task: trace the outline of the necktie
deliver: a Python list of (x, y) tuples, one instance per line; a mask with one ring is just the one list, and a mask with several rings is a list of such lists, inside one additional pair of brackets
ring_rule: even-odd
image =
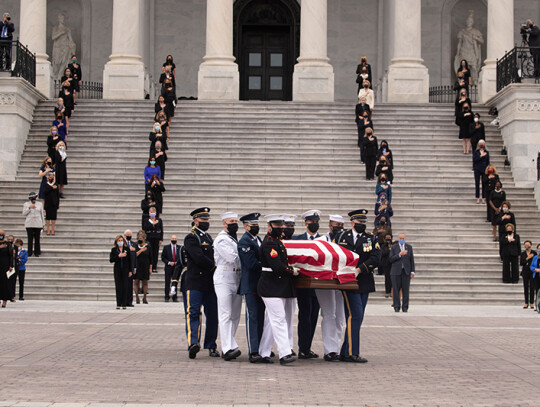
[(172, 245), (173, 257), (173, 262), (176, 262), (176, 250), (175, 245)]
[(314, 236), (310, 236), (310, 240), (314, 240)]

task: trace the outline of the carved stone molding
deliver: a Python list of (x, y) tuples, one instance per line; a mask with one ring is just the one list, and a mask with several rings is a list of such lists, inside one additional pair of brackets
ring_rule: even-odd
[(13, 93), (1, 93), (0, 96), (0, 105), (11, 105), (15, 104), (15, 94)]
[(519, 100), (517, 101), (518, 111), (523, 112), (536, 112), (540, 111), (540, 100)]

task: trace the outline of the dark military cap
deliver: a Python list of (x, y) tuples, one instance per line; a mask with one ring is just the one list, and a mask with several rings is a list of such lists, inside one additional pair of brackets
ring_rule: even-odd
[(367, 218), (368, 210), (364, 209), (359, 209), (349, 212), (348, 215), (351, 220), (367, 221)]
[(259, 222), (259, 218), (261, 215), (260, 213), (254, 212), (255, 213), (250, 213), (243, 216), (239, 219), (241, 222), (245, 223), (258, 224)]
[(198, 218), (205, 219), (209, 219), (210, 217), (209, 212), (210, 214), (210, 208), (206, 207), (202, 207), (194, 210), (190, 213), (190, 217), (191, 215), (193, 219)]

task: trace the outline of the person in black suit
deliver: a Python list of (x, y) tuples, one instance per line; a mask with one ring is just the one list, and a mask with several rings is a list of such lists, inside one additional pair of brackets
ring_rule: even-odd
[(16, 30), (9, 14), (9, 13), (4, 13), (2, 23), (0, 26), (0, 71), (11, 71), (11, 48), (13, 36), (13, 32)]
[(365, 157), (365, 162), (366, 180), (374, 180), (374, 173), (376, 165), (377, 160), (378, 144), (377, 138), (374, 136), (372, 128), (367, 128), (365, 132), (365, 136), (363, 140), (363, 145)]
[(282, 215), (266, 215), (266, 219), (268, 223), (267, 233), (261, 245), (260, 251), (262, 271), (257, 287), (257, 291), (264, 301), (266, 308), (266, 316), (259, 351), (260, 355), (264, 358), (267, 363), (272, 363), (270, 358), (273, 342), (276, 342), (280, 359), (280, 364), (284, 365), (295, 361), (290, 340), (292, 333), (290, 331), (294, 314), (294, 304), (295, 290), (293, 284), (293, 275), (298, 275), (298, 271), (288, 264), (286, 248), (281, 241), (285, 223)]
[(365, 104), (358, 104), (356, 110), (356, 121), (358, 133), (358, 142), (357, 144), (360, 149), (360, 159), (361, 163), (365, 163), (365, 150), (364, 141), (366, 134), (366, 130), (370, 127), (373, 131), (373, 123), (371, 120), (369, 109), (369, 105)]
[(520, 259), (520, 265), (522, 266), (522, 270), (521, 275), (523, 279), (524, 292), (525, 302), (524, 309), (528, 308), (530, 303), (531, 309), (534, 309), (535, 290), (535, 285), (533, 279), (533, 272), (530, 268), (534, 257), (538, 253), (532, 249), (532, 243), (529, 239), (524, 242), (524, 250), (521, 254)]
[(534, 76), (536, 77), (540, 76), (540, 28), (535, 25), (533, 21), (529, 19), (526, 23), (528, 27), (528, 37), (527, 44), (529, 45), (532, 58), (533, 58), (534, 70)]
[(514, 225), (514, 231), (516, 231), (516, 224), (515, 215), (510, 211), (511, 207), (511, 203), (508, 201), (503, 201), (501, 205), (501, 210), (497, 217), (496, 222), (499, 227), (499, 249), (501, 261), (503, 259), (502, 252), (502, 241), (506, 232), (506, 225), (510, 223)]
[(143, 304), (148, 304), (147, 298), (148, 288), (148, 282), (152, 273), (153, 253), (152, 247), (146, 240), (146, 235), (143, 231), (138, 233), (137, 238), (136, 254), (137, 268), (134, 278), (133, 288), (136, 294), (136, 303), (140, 304), (139, 294), (141, 293), (141, 284), (142, 282)]
[[(175, 268), (181, 264), (181, 249), (177, 242), (177, 236), (172, 234), (170, 245), (164, 246), (162, 251), (161, 258), (162, 261), (165, 265), (165, 302), (170, 302), (170, 290), (172, 277), (174, 272)], [(173, 302), (178, 302), (177, 295), (175, 292), (172, 297)]]
[[(296, 288), (298, 311), (298, 327), (297, 325), (299, 351), (298, 356), (299, 359), (305, 359), (318, 358), (319, 356), (311, 350), (311, 347), (317, 324), (320, 307), (315, 290), (311, 288)], [(320, 211), (316, 210), (311, 210), (300, 215), (304, 220), (306, 232), (293, 237), (294, 240), (313, 240), (320, 237), (318, 232), (319, 228), (320, 215)]]
[(371, 65), (367, 63), (367, 59), (366, 56), (361, 56), (361, 63), (357, 67), (356, 71), (357, 77), (356, 82), (358, 85), (357, 95), (360, 90), (364, 81), (367, 80), (370, 82), (370, 89), (372, 89), (372, 74)]
[[(408, 312), (409, 304), (409, 295), (410, 281), (415, 275), (415, 267), (414, 256), (412, 246), (406, 243), (406, 236), (403, 232), (398, 235), (398, 242), (393, 244), (390, 250), (389, 260), (391, 264), (391, 275), (393, 298), (393, 305), (395, 312), (399, 312), (401, 308), (403, 312)], [(402, 290), (402, 304), (400, 298), (400, 293)]]
[(471, 105), (467, 103), (463, 105), (463, 109), (460, 122), (460, 126), (459, 137), (462, 141), (463, 153), (465, 154), (469, 154), (471, 146), (471, 140), (470, 128), (474, 121), (474, 116), (471, 110)]
[(132, 273), (131, 257), (129, 254), (129, 250), (122, 235), (118, 235), (115, 239), (115, 243), (110, 252), (110, 262), (114, 264), (114, 269), (113, 267), (116, 292), (116, 310), (121, 308), (126, 309), (127, 303), (128, 279)]
[(128, 281), (128, 286), (127, 307), (133, 307), (133, 284), (134, 276), (136, 272), (137, 260), (137, 255), (136, 253), (137, 249), (137, 245), (132, 239), (132, 231), (127, 228), (124, 232), (124, 240), (127, 247), (129, 248), (130, 252), (132, 270), (132, 274)]
[(521, 247), (519, 235), (515, 231), (515, 227), (513, 223), (508, 223), (504, 226), (506, 232), (502, 238), (501, 245), (502, 249), (503, 271), (503, 283), (511, 283), (516, 284), (519, 280), (519, 263)]
[(159, 247), (162, 243), (163, 239), (163, 224), (162, 220), (157, 213), (156, 208), (149, 208), (149, 218), (144, 224), (143, 230), (144, 230), (147, 236), (147, 239), (150, 244), (152, 252), (151, 261), (152, 259), (152, 273), (157, 273), (157, 265), (159, 253)]
[(340, 360), (345, 362), (366, 363), (368, 360), (360, 356), (360, 330), (363, 320), (370, 292), (375, 292), (375, 285), (373, 273), (379, 264), (380, 254), (380, 248), (379, 244), (374, 236), (366, 230), (367, 215), (368, 211), (364, 209), (361, 209), (349, 212), (348, 216), (350, 217), (352, 229), (341, 233), (335, 240), (336, 243), (358, 254), (359, 258), (357, 267), (358, 273), (357, 278), (358, 290), (342, 290), (345, 304), (346, 326), (345, 338), (340, 353)]
[(218, 318), (217, 299), (214, 287), (213, 278), (215, 267), (213, 244), (213, 240), (207, 232), (210, 225), (210, 208), (204, 207), (191, 212), (194, 224), (192, 231), (184, 238), (184, 244), (187, 260), (187, 267), (185, 281), (187, 304), (187, 333), (189, 358), (194, 359), (200, 350), (201, 314), (202, 306), (206, 317), (206, 327), (204, 343), (204, 349), (209, 349), (209, 357), (220, 357), (216, 343), (218, 331)]

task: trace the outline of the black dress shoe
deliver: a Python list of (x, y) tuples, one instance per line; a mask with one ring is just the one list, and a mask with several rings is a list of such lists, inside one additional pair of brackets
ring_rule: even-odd
[(324, 360), (330, 362), (338, 362), (340, 359), (339, 355), (337, 353), (333, 352), (324, 355)]
[(280, 365), (285, 365), (293, 362), (297, 360), (296, 359), (292, 354), (285, 356), (281, 358), (280, 359)]
[(169, 298), (166, 298), (165, 301), (167, 303), (170, 301)]
[(358, 363), (367, 363), (367, 359), (364, 358), (358, 355), (350, 355), (348, 356), (343, 356), (341, 360), (345, 362)]
[(241, 355), (241, 351), (238, 348), (227, 351), (223, 356), (223, 359), (226, 361), (230, 361), (235, 359)]
[(262, 360), (259, 362), (254, 362), (257, 363), (268, 364), (272, 364), (274, 363), (272, 359), (269, 357), (265, 357), (260, 359)]
[(310, 350), (311, 351), (305, 352), (299, 351), (298, 359), (312, 359), (320, 357), (317, 354)]
[(394, 308), (395, 312), (399, 312), (400, 310), (400, 308)]
[(193, 344), (188, 348), (189, 356), (190, 359), (194, 359), (196, 358), (196, 354), (200, 351), (200, 345), (198, 344)]
[(254, 352), (249, 355), (249, 359), (250, 363), (264, 363), (263, 360), (262, 356), (258, 353)]
[(176, 297), (171, 298), (173, 299), (173, 302), (177, 303), (178, 302), (178, 298)]
[(272, 350), (270, 356), (271, 358), (275, 357), (275, 354)]
[(296, 352), (293, 350), (291, 350), (291, 355), (295, 357), (297, 356)]
[(20, 296), (19, 301), (24, 301), (24, 298), (21, 298)]
[(402, 312), (407, 313), (408, 311), (408, 309), (402, 309)]
[(35, 257), (40, 257), (40, 254), (34, 254)]
[(129, 307), (134, 307), (134, 305), (132, 304), (129, 304), (125, 306)]
[(219, 358), (220, 357), (220, 353), (215, 349), (209, 349), (209, 356), (211, 357), (215, 357)]

